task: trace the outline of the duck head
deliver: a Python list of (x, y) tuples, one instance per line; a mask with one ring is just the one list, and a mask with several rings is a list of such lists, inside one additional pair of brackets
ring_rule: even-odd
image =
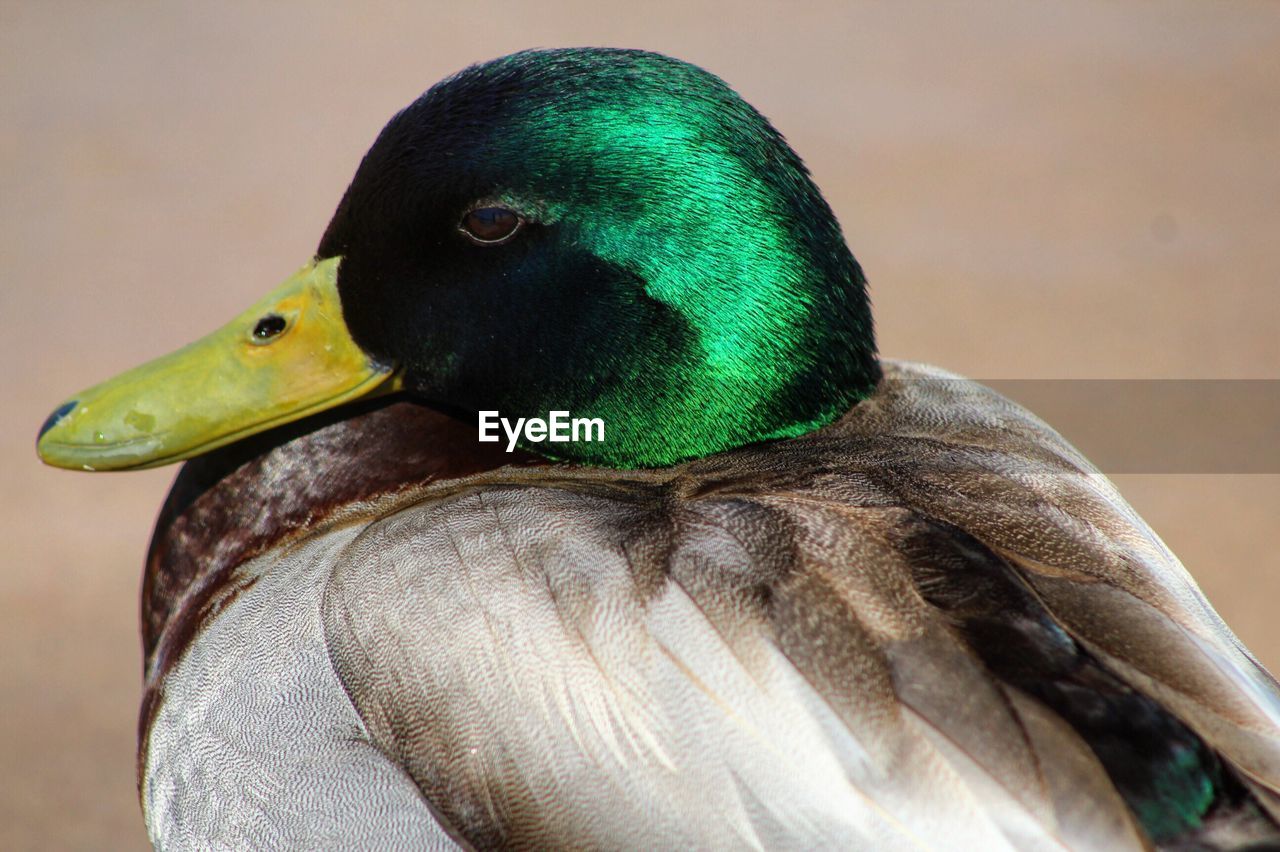
[(799, 159), (770, 124), (716, 76), (662, 55), (629, 50), (569, 49), (523, 52), (467, 69), (435, 86), (390, 121), (363, 160), (310, 262), (257, 305), (195, 344), (74, 396), (56, 409), (40, 432), (38, 453), (49, 464), (76, 469), (140, 469), (188, 458), (283, 423), (366, 396), (400, 388), (463, 417), (491, 409), (512, 420), (560, 410), (605, 422), (605, 441), (520, 445), (552, 458), (619, 468), (661, 466), (758, 441), (799, 435), (831, 422), (872, 390), (879, 376), (865, 282), (832, 213)]

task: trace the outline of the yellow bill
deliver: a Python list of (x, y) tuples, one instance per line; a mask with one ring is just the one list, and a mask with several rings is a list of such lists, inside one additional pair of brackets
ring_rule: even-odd
[(38, 456), (47, 464), (75, 470), (122, 470), (154, 467), (186, 459), (268, 429), (376, 392), (395, 389), (399, 383), (391, 368), (374, 363), (353, 341), (343, 319), (337, 287), (338, 257), (306, 266), (257, 304), (214, 333), (171, 354), (138, 367), (74, 396), (53, 412), (41, 430), (37, 445)]

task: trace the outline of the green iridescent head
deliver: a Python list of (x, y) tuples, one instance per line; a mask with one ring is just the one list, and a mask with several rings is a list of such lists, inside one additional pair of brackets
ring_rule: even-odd
[[(391, 121), (369, 151), (320, 245), (319, 256), (343, 256), (338, 283), (349, 328), (364, 349), (405, 369), (407, 384), (426, 396), (470, 411), (495, 409), (505, 417), (543, 416), (552, 408), (606, 421), (606, 442), (528, 446), (575, 460), (618, 467), (661, 465), (768, 438), (795, 436), (830, 422), (871, 390), (879, 375), (864, 280), (833, 215), (799, 159), (773, 127), (717, 76), (666, 56), (630, 50), (568, 49), (524, 52), (470, 68), (435, 86)], [(497, 207), (517, 213), (520, 227), (504, 242), (478, 245), (459, 229), (469, 209)]]
[[(768, 122), (715, 75), (665, 56), (630, 50), (568, 49), (524, 52), (472, 67), (436, 85), (391, 120), (367, 153), (320, 244), (315, 263), (280, 291), (293, 300), (301, 287), (323, 303), (333, 274), (341, 304), (337, 348), (352, 365), (345, 380), (303, 394), (307, 411), (363, 394), (386, 376), (429, 401), (468, 417), (489, 409), (512, 421), (560, 411), (605, 421), (604, 442), (522, 444), (528, 450), (583, 463), (623, 468), (665, 465), (762, 440), (800, 435), (832, 421), (872, 390), (879, 376), (865, 282), (831, 211), (795, 154)], [(50, 421), (47, 461), (81, 467), (86, 453), (53, 454), (75, 443), (71, 419), (84, 434), (94, 418), (81, 396)], [(113, 467), (144, 466), (195, 454), (243, 435), (249, 427), (238, 421), (234, 430), (175, 439), (138, 461), (113, 456)], [(261, 331), (277, 293), (236, 321)], [(137, 418), (106, 443), (126, 448)], [(296, 316), (329, 316), (330, 310), (293, 307)], [(293, 321), (265, 328), (288, 337)]]

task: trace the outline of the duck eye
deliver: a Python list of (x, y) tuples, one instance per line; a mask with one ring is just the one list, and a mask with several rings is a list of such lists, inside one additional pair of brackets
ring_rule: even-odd
[(464, 216), (459, 229), (473, 242), (484, 245), (500, 244), (510, 239), (518, 230), (522, 223), (520, 216), (507, 208), (494, 206), (478, 208), (470, 211)]

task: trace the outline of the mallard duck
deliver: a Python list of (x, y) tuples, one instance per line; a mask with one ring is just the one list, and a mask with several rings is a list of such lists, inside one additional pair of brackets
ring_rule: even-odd
[[(1273, 843), (1280, 839), (1280, 690), (1218, 617), (1177, 560), (1091, 464), (1042, 421), (992, 391), (932, 367), (878, 358), (863, 273), (802, 162), (767, 121), (713, 74), (661, 55), (624, 49), (527, 51), (469, 68), (437, 84), (391, 120), (365, 157), (310, 262), (261, 302), (201, 342), (72, 397), (48, 418), (37, 446), (46, 463), (77, 469), (124, 470), (187, 460), (160, 515), (147, 562), (143, 594), (145, 696), (140, 723), (139, 781), (149, 834), (159, 848), (496, 847), (1201, 848)], [(590, 439), (554, 441), (556, 412), (602, 426)], [(499, 417), (511, 441), (484, 432)]]

